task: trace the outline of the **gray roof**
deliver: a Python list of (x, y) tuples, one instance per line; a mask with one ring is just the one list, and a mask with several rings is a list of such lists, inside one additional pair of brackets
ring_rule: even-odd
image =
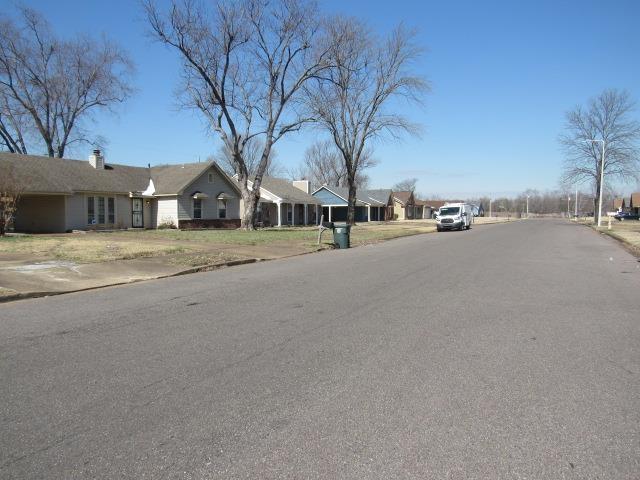
[(385, 206), (387, 205), (392, 194), (392, 189), (376, 189), (374, 190), (365, 190), (361, 192), (358, 192), (358, 197), (364, 197), (374, 201), (371, 205)]
[(70, 194), (81, 191), (125, 193), (147, 189), (149, 181), (149, 170), (145, 168), (114, 164), (106, 164), (104, 169), (96, 169), (86, 160), (76, 160), (53, 158), (46, 156), (24, 155), (4, 152), (0, 152), (0, 162), (5, 165), (10, 165), (16, 177), (21, 183), (26, 193), (45, 193)]
[[(179, 194), (209, 168), (213, 166), (227, 179), (215, 162), (155, 166), (151, 168), (105, 163), (105, 169), (96, 169), (86, 160), (59, 159), (46, 156), (24, 155), (0, 152), (0, 162), (4, 165), (9, 165), (17, 179), (21, 182), (26, 193), (72, 194), (76, 192), (103, 192), (127, 194), (131, 192), (140, 192), (147, 189), (150, 177), (153, 180), (157, 195), (172, 195)], [(229, 182), (235, 188), (234, 182)]]
[(274, 177), (263, 176), (261, 184), (261, 187), (271, 193), (284, 200), (297, 203), (314, 204), (320, 205), (321, 203), (318, 199), (311, 195), (296, 187), (288, 180)]
[(206, 162), (202, 163), (176, 164), (155, 166), (151, 168), (151, 177), (154, 183), (155, 191), (155, 195), (168, 195), (181, 194), (185, 188), (195, 181), (202, 174), (211, 167), (215, 168), (228, 183), (239, 192), (237, 184), (225, 174), (215, 162)]
[[(373, 206), (386, 206), (391, 190), (380, 189), (378, 190), (356, 190), (356, 206), (372, 205)], [(348, 200), (349, 189), (346, 187), (338, 187), (323, 185), (322, 187), (339, 196), (346, 201)], [(384, 192), (388, 192), (385, 198)]]

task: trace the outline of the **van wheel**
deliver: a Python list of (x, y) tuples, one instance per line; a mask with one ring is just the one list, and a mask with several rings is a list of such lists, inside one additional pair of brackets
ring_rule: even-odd
[(439, 226), (437, 226), (437, 232), (442, 232), (442, 228)]

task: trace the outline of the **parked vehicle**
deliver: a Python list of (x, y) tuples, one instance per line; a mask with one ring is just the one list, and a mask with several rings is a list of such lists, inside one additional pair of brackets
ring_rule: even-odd
[(470, 204), (458, 203), (453, 204), (447, 204), (440, 208), (436, 215), (437, 229), (438, 231), (458, 229), (456, 230), (470, 229), (474, 220), (473, 209)]
[(636, 214), (633, 214), (629, 212), (620, 212), (615, 215), (612, 217), (619, 221), (630, 220), (639, 220), (640, 216)]

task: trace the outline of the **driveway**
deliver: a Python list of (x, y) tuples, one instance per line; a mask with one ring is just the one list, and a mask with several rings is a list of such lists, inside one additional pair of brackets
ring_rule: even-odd
[(584, 478), (633, 479), (640, 473), (640, 321), (638, 310), (640, 264), (614, 241), (587, 228), (559, 221), (534, 220), (454, 232), (415, 236), (349, 250), (341, 250), (132, 285), (0, 305), (1, 387), (0, 478), (403, 478)]

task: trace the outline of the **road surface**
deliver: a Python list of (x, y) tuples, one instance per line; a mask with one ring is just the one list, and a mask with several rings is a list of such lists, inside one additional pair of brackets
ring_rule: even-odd
[(1, 386), (0, 478), (177, 478), (328, 478), (378, 479), (565, 478), (638, 479), (640, 470), (640, 264), (612, 240), (583, 227), (559, 221), (533, 220), (493, 226), (477, 226), (470, 231), (422, 235), (350, 250), (335, 251), (138, 284), (0, 305)]

